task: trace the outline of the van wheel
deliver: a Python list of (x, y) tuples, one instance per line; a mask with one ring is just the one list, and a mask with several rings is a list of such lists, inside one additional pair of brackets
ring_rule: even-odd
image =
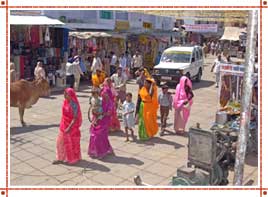
[(198, 73), (196, 77), (196, 82), (200, 82), (201, 81), (202, 73), (202, 69), (200, 67)]

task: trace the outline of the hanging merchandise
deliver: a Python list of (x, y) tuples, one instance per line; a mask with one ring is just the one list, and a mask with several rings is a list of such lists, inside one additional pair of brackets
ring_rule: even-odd
[[(62, 59), (64, 52), (61, 52), (64, 47), (63, 42), (64, 44), (63, 29), (57, 28), (51, 28), (43, 26), (36, 25), (32, 26), (28, 25), (11, 25), (10, 29), (11, 29), (13, 35), (10, 40), (10, 61), (14, 62), (16, 67), (16, 71), (19, 75), (20, 79), (32, 80), (34, 77), (34, 71), (37, 61), (42, 61), (45, 69), (50, 65), (57, 69), (61, 65)], [(68, 48), (68, 44), (66, 44), (66, 48)]]
[(44, 44), (43, 30), (43, 29), (40, 25), (39, 30), (39, 37), (40, 45)]
[(72, 46), (75, 47), (76, 47), (76, 38), (73, 38), (72, 42)]
[(49, 29), (50, 28), (46, 27), (45, 37), (45, 41), (48, 42), (50, 41), (50, 34)]
[(25, 36), (25, 38), (21, 40), (19, 41), (23, 41), (24, 40), (25, 43), (30, 43), (31, 37), (31, 30), (30, 32), (31, 27), (26, 27), (25, 29), (24, 27), (22, 31), (24, 31), (24, 35), (21, 36)]
[(93, 45), (93, 47), (97, 47), (97, 43), (96, 38), (94, 38), (92, 39)]
[(64, 52), (68, 50), (68, 43), (69, 39), (68, 41), (69, 34), (69, 30), (67, 29), (63, 29), (63, 50)]

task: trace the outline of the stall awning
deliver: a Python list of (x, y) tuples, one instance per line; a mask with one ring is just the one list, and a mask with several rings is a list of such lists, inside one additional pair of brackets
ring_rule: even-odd
[(239, 36), (243, 33), (241, 32), (246, 32), (246, 29), (245, 28), (233, 27), (225, 27), (223, 36), (219, 39), (222, 40), (238, 41), (240, 40)]
[(13, 25), (65, 25), (61, 21), (44, 16), (29, 16), (15, 15), (11, 15), (10, 18), (10, 24)]
[(79, 39), (84, 39), (84, 40), (92, 38), (109, 38), (109, 37), (125, 39), (126, 36), (121, 34), (114, 33), (102, 32), (79, 32), (75, 31), (77, 32), (69, 32), (69, 36), (75, 37)]
[(104, 32), (69, 32), (69, 36), (75, 37), (79, 39), (86, 39), (84, 40), (88, 39), (96, 37), (94, 38), (104, 37), (102, 38), (107, 37), (113, 37), (109, 34)]

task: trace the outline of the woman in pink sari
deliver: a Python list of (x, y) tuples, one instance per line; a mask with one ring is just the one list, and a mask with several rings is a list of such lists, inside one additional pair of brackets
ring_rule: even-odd
[(108, 154), (114, 153), (113, 152), (113, 150), (110, 144), (108, 137), (110, 126), (112, 123), (112, 117), (115, 106), (112, 90), (112, 84), (110, 78), (106, 78), (101, 91), (102, 102), (102, 106), (104, 114), (102, 119), (98, 121), (96, 125), (91, 124), (90, 131), (90, 140), (88, 150), (88, 154), (90, 157), (97, 158), (102, 158)]
[(180, 80), (180, 83), (177, 85), (176, 90), (175, 96), (173, 100), (173, 106), (175, 110), (174, 119), (174, 129), (177, 134), (183, 134), (185, 131), (185, 127), (187, 122), (189, 118), (190, 112), (191, 107), (193, 103), (192, 99), (194, 96), (192, 90), (192, 85), (191, 80), (186, 77), (187, 76), (182, 76)]
[(116, 98), (118, 95), (118, 94), (114, 87), (110, 78), (106, 78), (103, 84), (103, 90), (108, 87), (111, 91), (112, 94), (109, 96), (110, 100), (111, 103), (109, 104), (111, 105), (110, 112), (111, 120), (110, 124), (109, 129), (110, 132), (119, 131), (121, 130), (120, 122), (117, 115)]
[(61, 119), (59, 133), (57, 139), (57, 143), (56, 156), (57, 160), (54, 161), (53, 164), (62, 164), (60, 163), (74, 164), (80, 161), (81, 160), (80, 141), (81, 134), (80, 133), (80, 129), (79, 129), (82, 123), (82, 117), (79, 103), (74, 90), (71, 88), (67, 88), (64, 92), (64, 97), (65, 99), (62, 106), (62, 117)]

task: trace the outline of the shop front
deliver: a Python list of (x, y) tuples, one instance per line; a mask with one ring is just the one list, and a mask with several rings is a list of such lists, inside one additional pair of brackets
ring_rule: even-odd
[[(69, 35), (69, 43), (70, 41), (69, 49), (71, 56), (79, 55), (84, 65), (86, 70), (90, 71), (90, 69), (92, 58), (92, 54), (94, 50), (98, 50), (98, 54), (102, 61), (107, 57), (109, 56), (111, 51), (112, 51), (118, 56), (125, 52), (126, 50), (125, 41), (125, 37), (122, 35), (114, 33), (102, 32), (84, 32), (80, 31), (82, 32), (70, 32)], [(85, 72), (83, 68), (81, 69)]]
[(245, 39), (241, 39), (241, 35), (243, 38), (243, 36), (246, 32), (246, 30), (245, 28), (233, 27), (225, 27), (224, 33), (220, 40), (223, 46), (223, 52), (224, 56), (228, 56), (229, 55), (234, 57), (243, 58), (244, 58), (245, 48)]
[[(244, 65), (226, 64), (221, 64), (220, 77), (220, 86), (218, 94), (219, 100), (219, 109), (216, 115), (216, 119), (215, 123), (212, 127), (212, 129), (223, 133), (230, 137), (230, 138), (233, 143), (233, 148), (234, 148), (238, 139), (240, 128), (240, 119), (243, 114), (241, 114), (241, 104), (242, 88), (244, 72)], [(249, 138), (248, 142), (247, 151), (258, 153), (258, 94), (257, 96), (258, 88), (257, 86), (258, 82), (258, 78), (257, 73), (254, 73), (253, 78), (254, 83), (253, 90), (253, 97), (251, 103), (251, 115)]]
[(148, 68), (151, 69), (152, 69), (155, 63), (155, 60), (157, 56), (158, 50), (158, 43), (157, 39), (153, 36), (146, 34), (138, 34), (140, 35), (134, 34), (130, 34), (127, 39), (128, 45), (128, 50), (130, 53), (131, 54), (135, 54), (136, 51), (140, 51), (143, 57), (143, 66)]
[(42, 61), (49, 81), (51, 85), (56, 85), (56, 81), (59, 76), (58, 76), (56, 71), (61, 69), (63, 64), (67, 60), (68, 40), (68, 30), (60, 27), (56, 27), (53, 25), (63, 25), (60, 21), (48, 18), (44, 16), (11, 16), (11, 23), (10, 30), (11, 34), (10, 39), (10, 60), (15, 63), (16, 71), (19, 79), (34, 80), (34, 70), (36, 65), (38, 61)]

